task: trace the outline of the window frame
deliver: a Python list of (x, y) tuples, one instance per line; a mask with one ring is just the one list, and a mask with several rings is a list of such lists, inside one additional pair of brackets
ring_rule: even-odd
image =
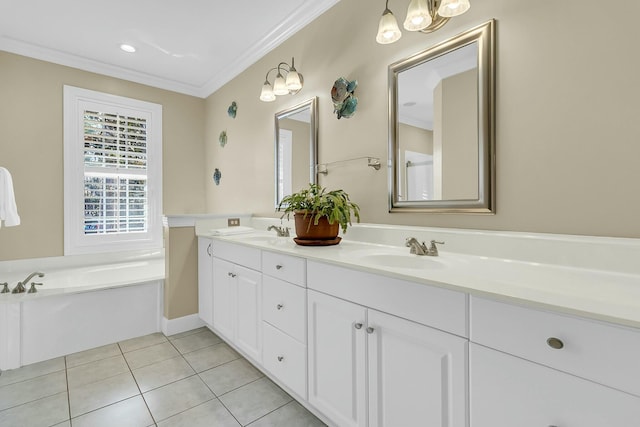
[[(153, 250), (163, 248), (162, 201), (162, 105), (120, 96), (65, 85), (63, 89), (63, 109), (64, 123), (63, 134), (64, 156), (64, 254), (68, 255), (148, 249)], [(100, 106), (100, 112), (110, 112), (144, 117), (147, 121), (147, 199), (148, 221), (146, 232), (104, 234), (84, 234), (84, 181), (85, 177), (83, 115), (87, 105)]]

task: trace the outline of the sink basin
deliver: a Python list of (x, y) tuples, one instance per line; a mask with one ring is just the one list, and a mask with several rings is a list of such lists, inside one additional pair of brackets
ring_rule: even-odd
[(412, 269), (425, 269), (442, 268), (445, 266), (443, 262), (437, 258), (410, 254), (389, 254), (377, 253), (375, 254), (367, 254), (356, 257), (360, 260), (368, 264), (371, 264), (382, 267)]

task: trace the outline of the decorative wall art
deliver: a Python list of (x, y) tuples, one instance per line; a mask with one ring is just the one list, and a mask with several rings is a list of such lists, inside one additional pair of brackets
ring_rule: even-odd
[(343, 118), (350, 118), (355, 114), (357, 106), (358, 100), (354, 93), (358, 83), (357, 80), (349, 81), (344, 78), (340, 77), (335, 82), (331, 90), (331, 95), (334, 107), (334, 113), (336, 114), (338, 119)]
[(227, 143), (227, 135), (226, 130), (222, 130), (219, 136), (219, 143), (221, 147), (224, 147)]
[(215, 168), (215, 170), (213, 174), (213, 179), (216, 185), (218, 185), (220, 184), (221, 176), (222, 176), (221, 171), (217, 168)]
[(228, 116), (234, 119), (235, 119), (237, 112), (237, 104), (234, 100), (228, 108), (227, 112)]

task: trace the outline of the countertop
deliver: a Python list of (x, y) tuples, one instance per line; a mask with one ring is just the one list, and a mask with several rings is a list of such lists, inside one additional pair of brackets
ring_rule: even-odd
[[(345, 240), (336, 246), (316, 247), (299, 246), (290, 238), (279, 237), (261, 232), (226, 236), (216, 236), (200, 232), (199, 237), (208, 237), (266, 250), (305, 258), (311, 261), (316, 261), (376, 274), (454, 290), (470, 294), (573, 315), (640, 329), (640, 275), (583, 268), (567, 267), (541, 263), (455, 253), (440, 249), (439, 257), (409, 255), (409, 248)], [(393, 259), (403, 266), (383, 265), (386, 259)]]

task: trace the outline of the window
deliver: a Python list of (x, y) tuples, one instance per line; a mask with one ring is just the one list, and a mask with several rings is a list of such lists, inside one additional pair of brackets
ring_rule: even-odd
[(64, 86), (64, 172), (65, 186), (64, 243), (65, 255), (133, 249), (161, 248), (162, 244), (162, 154), (162, 109), (161, 105), (73, 87)]

